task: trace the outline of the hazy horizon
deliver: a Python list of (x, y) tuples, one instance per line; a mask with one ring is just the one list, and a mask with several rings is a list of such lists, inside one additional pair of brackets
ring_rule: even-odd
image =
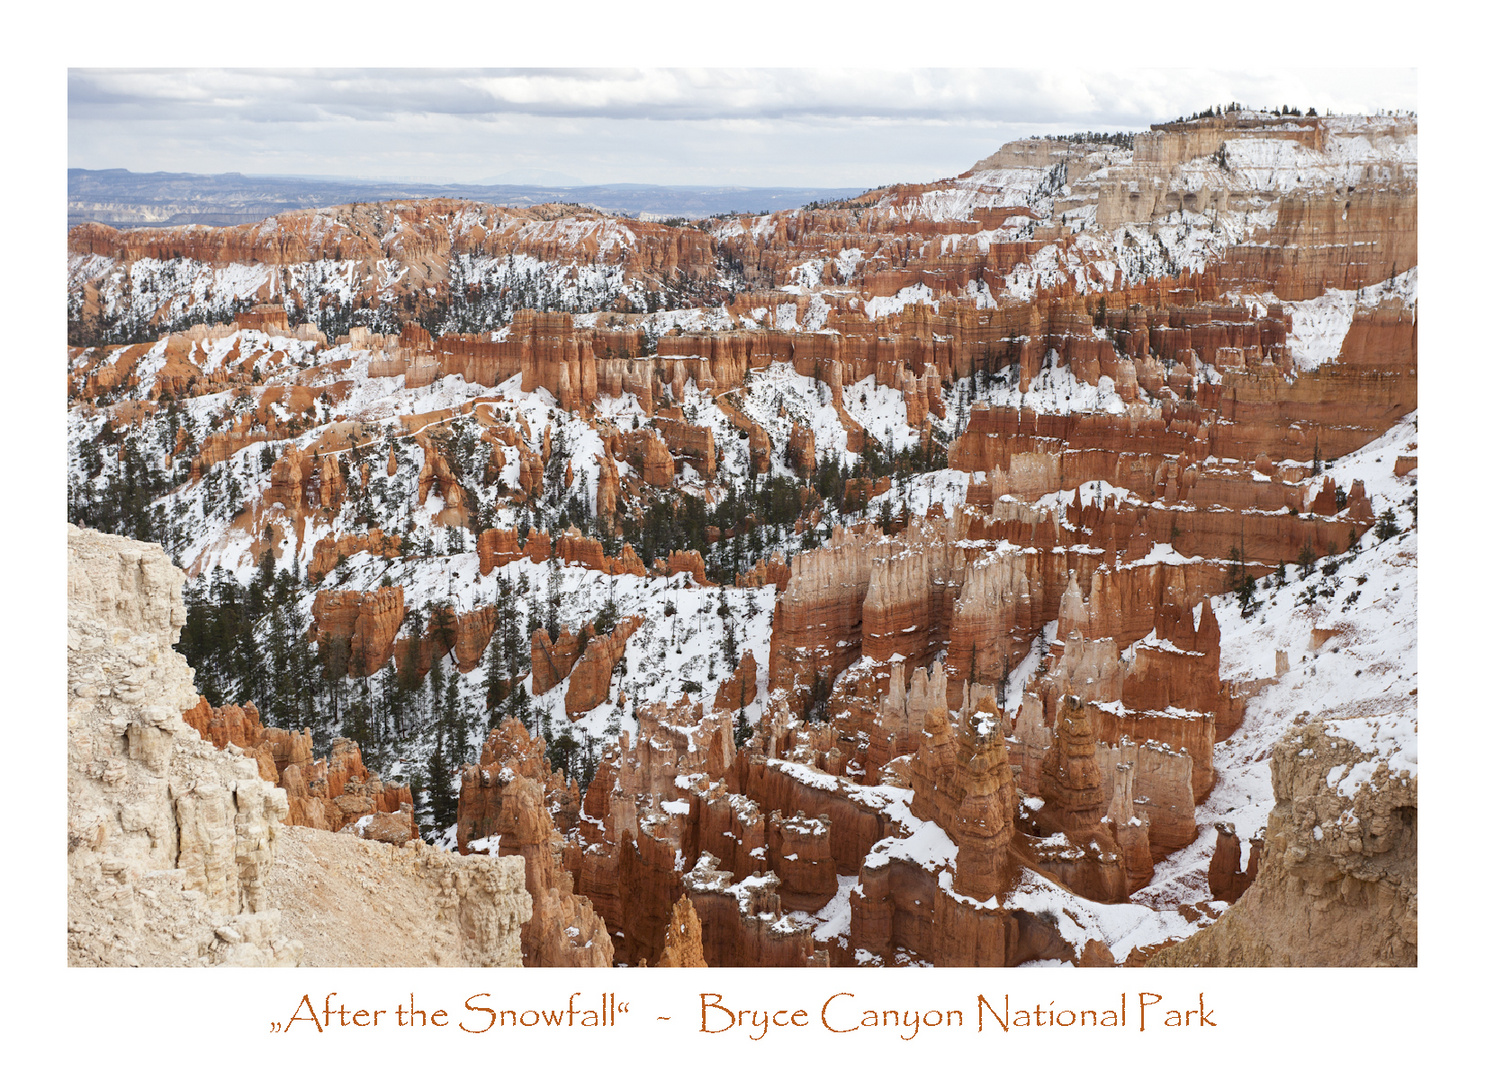
[[(867, 69), (456, 69), (184, 70), (72, 68), (68, 73), (68, 166), (74, 168), (288, 177), (345, 182), (581, 187), (618, 185), (869, 188), (957, 175), (1010, 139), (1088, 130), (1136, 130), (1227, 101), (1348, 112), (1417, 109), (1417, 77), (1414, 69), (1137, 70)], [(562, 177), (564, 182), (497, 179), (542, 174)]]

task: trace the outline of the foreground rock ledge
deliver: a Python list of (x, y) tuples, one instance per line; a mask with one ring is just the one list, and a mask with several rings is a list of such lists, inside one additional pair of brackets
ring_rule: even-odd
[[(75, 966), (461, 965), (520, 966), (520, 926), (532, 912), (520, 858), (463, 858), (413, 842), (398, 848), (350, 837), (282, 826), (289, 808), (284, 791), (259, 778), (257, 762), (231, 746), (219, 751), (182, 720), (181, 713), (198, 702), (190, 667), (173, 648), (187, 615), (180, 595), (183, 576), (160, 547), (68, 526), (68, 959)], [(272, 875), (278, 853), (286, 857), (280, 874)]]
[(1416, 966), (1418, 956), (1417, 845), (1417, 783), (1414, 774), (1378, 764), (1367, 782), (1347, 796), (1326, 781), (1370, 762), (1370, 755), (1319, 722), (1301, 719), (1275, 748), (1272, 767), (1276, 805), (1270, 814), (1262, 863), (1254, 884), (1215, 923), (1152, 957), (1149, 966)]

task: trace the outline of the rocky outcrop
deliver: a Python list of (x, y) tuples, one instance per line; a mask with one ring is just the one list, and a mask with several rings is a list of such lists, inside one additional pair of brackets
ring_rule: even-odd
[(1067, 833), (1070, 838), (1080, 840), (1096, 835), (1110, 800), (1096, 759), (1095, 740), (1091, 724), (1081, 701), (1070, 696), (1065, 700), (1053, 734), (1051, 752), (1043, 759), (1038, 790), (1045, 803), (1044, 816), (1052, 828)]
[(796, 423), (792, 424), (786, 448), (786, 461), (790, 467), (806, 479), (814, 473), (816, 465), (816, 454), (814, 432), (811, 428)]
[(1300, 721), (1275, 748), (1272, 761), (1275, 806), (1269, 817), (1257, 878), (1214, 924), (1154, 955), (1150, 966), (1416, 966), (1418, 958), (1417, 829), (1417, 774), (1356, 745), (1323, 721)]
[(481, 532), (476, 543), (480, 561), (480, 572), (482, 576), (488, 575), (497, 567), (505, 566), (522, 558), (529, 558), (535, 563), (545, 562), (552, 556), (552, 547), (549, 535), (543, 532), (531, 532), (524, 543), (519, 543), (516, 529), (491, 528)]
[(412, 814), (413, 794), (407, 786), (384, 782), (363, 764), (357, 743), (341, 737), (334, 740), (328, 758), (315, 760), (309, 729), (297, 732), (262, 727), (255, 705), (212, 707), (203, 696), (192, 708), (183, 712), (182, 720), (221, 750), (231, 746), (254, 760), (261, 778), (282, 788), (288, 795), (287, 823), (333, 831), (353, 828), (362, 838), (397, 844), (419, 837), (418, 828)]
[(280, 910), (283, 930), (304, 942), (304, 967), (520, 967), (521, 926), (532, 916), (531, 895), (525, 890), (520, 859), (462, 856), (413, 842), (400, 845), (367, 842), (352, 835), (286, 826), (279, 833), (270, 896)]
[(760, 560), (749, 570), (739, 573), (736, 584), (740, 588), (760, 588), (770, 585), (778, 586), (780, 591), (787, 586), (792, 570), (781, 553), (776, 552), (766, 560)]
[(672, 550), (662, 567), (657, 559), (657, 573), (667, 576), (672, 576), (687, 573), (691, 575), (691, 583), (695, 586), (706, 587), (712, 584), (706, 577), (704, 560), (701, 554), (694, 550)]
[(587, 537), (574, 527), (570, 527), (556, 537), (554, 550), (557, 559), (562, 565), (594, 569), (604, 573), (609, 573), (609, 558), (604, 554), (602, 541), (596, 537)]
[(682, 897), (673, 907), (670, 925), (667, 929), (664, 949), (655, 967), (707, 967), (702, 942), (702, 928), (700, 919), (689, 897)]
[(714, 699), (714, 708), (740, 710), (753, 703), (758, 694), (757, 677), (757, 661), (753, 652), (749, 650), (743, 654), (736, 669), (720, 684)]
[(437, 496), (443, 505), (434, 515), (434, 521), (437, 526), (466, 528), (470, 524), (468, 497), (444, 454), (430, 439), (420, 435), (415, 438), (423, 453), (423, 464), (418, 479), (418, 502), (425, 505), (430, 496)]
[(1214, 899), (1229, 903), (1236, 901), (1247, 889), (1255, 877), (1262, 858), (1263, 841), (1255, 838), (1252, 843), (1246, 867), (1242, 865), (1241, 843), (1229, 822), (1219, 822), (1216, 827), (1217, 833), (1216, 845), (1208, 870), (1208, 884)]
[(637, 470), (644, 483), (659, 487), (669, 487), (675, 476), (675, 461), (662, 438), (653, 429), (645, 428), (638, 431), (624, 433), (622, 437), (622, 452), (624, 460), (633, 468)]
[[(544, 802), (559, 831), (566, 833), (577, 821), (581, 797), (575, 781), (568, 781), (560, 770), (554, 772), (547, 758), (545, 741), (533, 735), (518, 721), (508, 716), (500, 726), (491, 730), (481, 748), (479, 766), (483, 771), (511, 769), (517, 775), (536, 781), (544, 790)], [(466, 844), (499, 832), (494, 823), (501, 810), (500, 790), (482, 784), (477, 790), (471, 789), (468, 799), (461, 799), (460, 834)]]
[(391, 658), (395, 641), (405, 613), (401, 586), (389, 586), (368, 592), (321, 589), (314, 594), (310, 639), (317, 644), (322, 659), (338, 656), (350, 677), (364, 677), (375, 673)]
[[(306, 452), (291, 445), (272, 465), (270, 483), (263, 496), (264, 508), (281, 506), (296, 523), (296, 532), (302, 533), (304, 515), (322, 510), (331, 515), (339, 510), (345, 495), (345, 482), (342, 462), (337, 456)], [(294, 388), (305, 391), (312, 411), (313, 396), (308, 394), (307, 388)]]
[(718, 869), (715, 858), (704, 854), (683, 880), (686, 892), (698, 912), (702, 926), (703, 952), (707, 966), (786, 967), (815, 964), (814, 939), (806, 927), (785, 920), (778, 891), (780, 879), (773, 873), (751, 876), (735, 884), (731, 872)]
[(564, 626), (555, 643), (550, 639), (545, 628), (538, 628), (533, 634), (531, 644), (532, 693), (538, 696), (547, 692), (568, 677), (591, 636), (592, 628), (584, 628), (576, 634)]
[(569, 686), (564, 699), (565, 710), (568, 716), (575, 719), (584, 715), (609, 698), (613, 671), (623, 655), (627, 640), (643, 622), (643, 616), (630, 616), (622, 619), (610, 634), (591, 637), (582, 654), (571, 669)]
[[(871, 528), (861, 534), (837, 528), (828, 545), (796, 557), (786, 588), (777, 595), (770, 647), (770, 682), (773, 687), (785, 689), (796, 712), (802, 712), (814, 699), (820, 684), (832, 680), (860, 655), (862, 608), (871, 580), (872, 564), (871, 542), (881, 534)], [(843, 652), (835, 643), (844, 642)]]
[(355, 553), (366, 552), (386, 558), (395, 558), (401, 555), (401, 538), (397, 536), (386, 537), (381, 529), (375, 528), (365, 535), (328, 536), (316, 541), (308, 570), (309, 581), (313, 584), (321, 580), (343, 561)]
[[(69, 962), (76, 965), (507, 965), (519, 962), (519, 928), (532, 909), (515, 860), (465, 859), (428, 848), (417, 840), (406, 789), (369, 784), (354, 743), (339, 739), (328, 760), (310, 763), (309, 737), (263, 728), (253, 706), (213, 708), (195, 692), (185, 660), (171, 648), (184, 622), (180, 574), (158, 547), (69, 527)], [(344, 835), (329, 831), (337, 822), (306, 830), (289, 825), (308, 795), (296, 795), (307, 767), (318, 770), (313, 807), (354, 819)]]
[(825, 906), (838, 892), (837, 867), (831, 850), (830, 835), (831, 822), (828, 816), (813, 818), (797, 813), (786, 818), (780, 810), (773, 810), (768, 817), (765, 847), (769, 854), (769, 869), (778, 876), (781, 901), (789, 910), (801, 910), (813, 913)]
[(289, 798), (289, 824), (338, 831), (367, 819), (380, 815), (395, 817), (406, 813), (405, 823), (385, 821), (378, 825), (377, 833), (392, 842), (405, 831), (409, 839), (418, 837), (418, 829), (411, 817), (412, 793), (407, 786), (384, 782), (364, 765), (358, 745), (350, 739), (335, 738), (328, 756), (305, 765), (291, 764), (282, 770), (279, 781)]
[(654, 426), (668, 448), (670, 454), (692, 466), (703, 479), (711, 479), (716, 473), (716, 448), (712, 428), (693, 425), (679, 419), (678, 410), (675, 417), (660, 415), (655, 418)]
[(197, 700), (187, 663), (173, 648), (186, 619), (180, 591), (183, 577), (159, 547), (68, 526), (68, 960), (73, 966), (292, 965), (303, 955), (303, 944), (285, 936), (267, 890), (278, 832), (289, 810), (284, 792), (260, 778), (255, 759), (210, 745), (181, 719)]
[(525, 967), (608, 967), (613, 965), (614, 947), (603, 921), (588, 898), (574, 893), (573, 875), (564, 862), (566, 843), (554, 820), (552, 808), (570, 821), (577, 802), (576, 788), (566, 788), (560, 773), (552, 774), (545, 758), (545, 743), (531, 736), (517, 720), (510, 718), (485, 741), (480, 764), (464, 766), (460, 790), (457, 832), (460, 852), (483, 851), (504, 856), (519, 855), (525, 859), (526, 887), (532, 898), (531, 918), (522, 928), (520, 945)]

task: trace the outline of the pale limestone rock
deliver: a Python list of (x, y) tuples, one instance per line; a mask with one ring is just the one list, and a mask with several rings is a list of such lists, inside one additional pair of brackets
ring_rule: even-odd
[[(81, 966), (277, 965), (399, 965), (520, 966), (520, 925), (532, 915), (520, 858), (460, 857), (413, 841), (399, 846), (286, 825), (288, 793), (259, 777), (257, 761), (233, 746), (219, 751), (181, 718), (198, 700), (189, 665), (172, 647), (185, 621), (180, 573), (159, 547), (69, 526), (68, 713), (68, 963)], [(404, 814), (369, 814), (364, 833), (393, 841), (412, 832)], [(287, 846), (291, 859), (270, 879), (277, 851)]]
[(524, 887), (525, 867), (521, 857), (462, 856), (413, 841), (397, 846), (307, 827), (287, 826), (279, 831), (270, 895), (281, 911), (282, 928), (304, 942), (304, 967), (387, 966), (521, 967), (521, 924), (532, 916), (531, 896)]
[(278, 932), (278, 913), (270, 909), (265, 891), (275, 835), (287, 811), (286, 793), (259, 779), (255, 760), (215, 749), (181, 720), (181, 712), (197, 701), (190, 667), (172, 647), (186, 618), (180, 588), (183, 577), (159, 547), (68, 526), (68, 775), (69, 963), (76, 965), (293, 965), (303, 947)]
[[(1302, 717), (1274, 749), (1272, 767), (1276, 803), (1268, 821), (1261, 864), (1254, 882), (1214, 924), (1153, 956), (1151, 966), (1416, 966), (1418, 954), (1417, 838), (1417, 773), (1396, 767), (1329, 730), (1323, 722)], [(1344, 780), (1354, 771), (1366, 778), (1349, 790)]]

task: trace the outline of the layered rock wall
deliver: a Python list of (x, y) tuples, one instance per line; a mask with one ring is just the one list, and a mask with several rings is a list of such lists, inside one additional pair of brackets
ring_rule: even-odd
[(289, 809), (285, 793), (260, 778), (255, 758), (214, 748), (182, 720), (182, 712), (197, 703), (189, 666), (173, 648), (186, 619), (180, 591), (183, 577), (159, 547), (68, 526), (68, 963), (86, 966), (241, 964), (294, 965), (303, 955), (303, 944), (284, 936), (267, 890), (276, 838)]
[[(1159, 952), (1150, 960), (1151, 966), (1416, 966), (1418, 959), (1417, 786), (1415, 773), (1388, 765), (1319, 721), (1299, 721), (1275, 748), (1272, 769), (1276, 804), (1270, 815), (1256, 879), (1222, 917), (1187, 940)], [(1348, 776), (1355, 770), (1366, 778), (1350, 787), (1331, 778)]]

